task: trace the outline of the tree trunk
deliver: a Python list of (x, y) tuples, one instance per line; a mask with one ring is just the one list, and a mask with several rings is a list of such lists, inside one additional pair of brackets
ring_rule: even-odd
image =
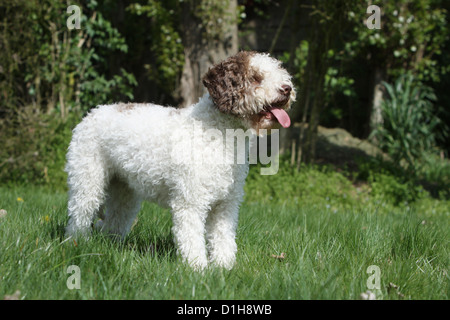
[[(205, 94), (206, 90), (202, 84), (201, 79), (211, 65), (221, 61), (231, 55), (237, 53), (238, 49), (237, 18), (226, 19), (222, 19), (222, 23), (227, 25), (221, 25), (222, 34), (217, 34), (213, 37), (209, 36), (208, 24), (198, 14), (200, 6), (214, 11), (213, 5), (215, 3), (207, 0), (192, 0), (183, 2), (182, 29), (182, 38), (184, 45), (185, 62), (181, 78), (180, 89), (181, 107), (185, 107), (197, 102), (199, 98)], [(220, 3), (226, 16), (235, 17), (237, 10), (237, 0), (228, 0)]]
[[(307, 76), (309, 87), (305, 102), (309, 104), (304, 106), (304, 111), (309, 113), (309, 123), (306, 129), (306, 134), (304, 143), (302, 149), (299, 153), (298, 168), (300, 162), (311, 163), (315, 160), (315, 156), (317, 136), (317, 132), (324, 100), (324, 79), (329, 63), (324, 54), (329, 50), (329, 41), (332, 35), (326, 28), (315, 22), (308, 54)], [(303, 136), (303, 132), (300, 134)]]
[(382, 83), (385, 79), (385, 74), (384, 70), (380, 67), (375, 67), (372, 77), (372, 91), (370, 103), (370, 118), (369, 123), (370, 129), (369, 127), (370, 132), (368, 134), (374, 130), (383, 123), (382, 113), (381, 106), (383, 99), (383, 92), (384, 92)]

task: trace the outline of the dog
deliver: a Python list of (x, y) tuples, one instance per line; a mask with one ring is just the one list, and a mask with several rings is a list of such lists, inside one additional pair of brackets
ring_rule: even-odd
[[(255, 137), (265, 130), (290, 126), (290, 119), (287, 113), (296, 96), (291, 77), (278, 60), (264, 53), (242, 51), (211, 67), (203, 77), (202, 82), (208, 91), (195, 105), (180, 109), (150, 104), (121, 103), (96, 107), (75, 127), (67, 154), (66, 171), (68, 175), (68, 211), (69, 219), (65, 235), (74, 237), (81, 236), (89, 237), (94, 219), (100, 215), (105, 217), (95, 225), (103, 232), (123, 238), (129, 233), (143, 200), (154, 202), (171, 210), (173, 222), (172, 231), (178, 254), (194, 269), (201, 270), (210, 265), (231, 269), (235, 263), (237, 248), (235, 239), (240, 205), (243, 200), (245, 180), (249, 169), (248, 161), (239, 164), (235, 159), (237, 152), (235, 143), (226, 143), (220, 139), (220, 134), (226, 135), (227, 130), (249, 130)], [(246, 144), (244, 159), (248, 157), (248, 149)], [(204, 138), (207, 132), (217, 134)]]

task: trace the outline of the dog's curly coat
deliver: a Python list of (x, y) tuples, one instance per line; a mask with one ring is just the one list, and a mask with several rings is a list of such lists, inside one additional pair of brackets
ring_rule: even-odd
[[(251, 52), (241, 52), (210, 68), (202, 80), (208, 91), (195, 105), (182, 109), (178, 109), (148, 104), (117, 104), (100, 106), (92, 110), (74, 130), (67, 156), (66, 170), (68, 174), (69, 197), (68, 206), (69, 221), (66, 231), (67, 236), (89, 235), (94, 218), (106, 208), (103, 221), (96, 224), (102, 231), (123, 237), (128, 233), (144, 199), (155, 202), (171, 209), (173, 218), (173, 232), (178, 251), (184, 260), (196, 269), (204, 269), (208, 264), (208, 258), (213, 264), (227, 268), (233, 267), (237, 249), (235, 239), (239, 207), (244, 195), (243, 188), (248, 171), (248, 163), (239, 164), (234, 160), (235, 152), (226, 153), (231, 159), (227, 162), (220, 161), (221, 151), (231, 147), (218, 139), (205, 139), (202, 134), (212, 129), (225, 133), (227, 129), (249, 129), (256, 133), (261, 129), (269, 129), (281, 125), (287, 127), (291, 123), (285, 111), (296, 98), (290, 76), (279, 61), (266, 54)], [(208, 163), (193, 163), (192, 158), (182, 156), (186, 150), (192, 150), (196, 159), (209, 159)], [(193, 123), (202, 125), (193, 138)]]

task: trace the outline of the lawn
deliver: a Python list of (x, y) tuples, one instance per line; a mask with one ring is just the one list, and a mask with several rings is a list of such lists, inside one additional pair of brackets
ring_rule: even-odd
[[(372, 289), (379, 299), (449, 299), (449, 214), (438, 212), (433, 214), (414, 208), (398, 208), (389, 213), (370, 207), (335, 211), (316, 204), (278, 202), (261, 204), (247, 201), (242, 205), (237, 236), (238, 248), (237, 264), (233, 270), (209, 269), (202, 273), (193, 272), (180, 261), (173, 244), (171, 233), (171, 220), (169, 212), (149, 203), (144, 203), (136, 224), (123, 244), (95, 232), (89, 241), (64, 240), (64, 227), (67, 221), (66, 210), (66, 194), (45, 189), (20, 187), (12, 188), (0, 187), (0, 209), (5, 210), (0, 215), (0, 298), (15, 294), (20, 299), (359, 299), (362, 292), (368, 291), (367, 282), (373, 273), (366, 270), (372, 265), (379, 270), (380, 289)], [(80, 289), (69, 289), (67, 283), (72, 274), (67, 272), (70, 265), (79, 267)]]

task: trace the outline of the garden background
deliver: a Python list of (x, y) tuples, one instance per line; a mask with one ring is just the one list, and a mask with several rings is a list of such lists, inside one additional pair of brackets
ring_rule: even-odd
[[(383, 283), (382, 296), (390, 298), (448, 298), (448, 239), (450, 204), (449, 124), (450, 120), (450, 2), (445, 0), (358, 1), (280, 0), (166, 0), (45, 1), (29, 0), (1, 0), (0, 10), (0, 297), (19, 291), (18, 298), (355, 298), (365, 290), (366, 265), (378, 264), (393, 277)], [(140, 223), (127, 240), (127, 248), (111, 249), (112, 244), (102, 238), (81, 250), (77, 244), (64, 242), (63, 229), (66, 222), (66, 191), (65, 156), (73, 128), (89, 110), (97, 105), (121, 101), (146, 102), (182, 107), (196, 102), (204, 92), (200, 79), (211, 65), (233, 54), (240, 50), (267, 51), (282, 61), (294, 78), (298, 98), (291, 111), (292, 127), (281, 131), (280, 170), (275, 176), (261, 176), (258, 165), (252, 166), (247, 182), (238, 241), (243, 248), (237, 262), (251, 262), (252, 268), (239, 267), (231, 274), (211, 270), (202, 289), (191, 285), (200, 280), (186, 270), (174, 269), (169, 220), (155, 223), (152, 213), (161, 209), (148, 206), (142, 208), (150, 217), (140, 219), (154, 225), (149, 231)], [(61, 270), (75, 260), (82, 264), (84, 258), (97, 259), (106, 250), (114, 251), (108, 258), (115, 261), (126, 255), (133, 261), (113, 277), (86, 261), (91, 276), (87, 291), (68, 292), (64, 281), (47, 288), (39, 274), (67, 277)], [(147, 295), (143, 288), (132, 286), (134, 279), (124, 270), (158, 268), (142, 258), (157, 255), (166, 266), (155, 273), (171, 273), (186, 281), (178, 288), (175, 284), (159, 287), (156, 295)], [(367, 9), (372, 4), (381, 8), (380, 29), (367, 28)], [(81, 8), (80, 29), (68, 29), (67, 20), (74, 13), (66, 11), (70, 4)], [(222, 283), (231, 282), (234, 289), (211, 290), (208, 281)], [(360, 254), (364, 263), (353, 265), (353, 252)], [(115, 290), (118, 280), (126, 291)], [(157, 244), (143, 244), (148, 236)], [(268, 274), (275, 275), (269, 283), (264, 282)], [(141, 281), (156, 282), (149, 276)], [(361, 278), (353, 278), (357, 269)], [(342, 273), (347, 264), (351, 271)]]

